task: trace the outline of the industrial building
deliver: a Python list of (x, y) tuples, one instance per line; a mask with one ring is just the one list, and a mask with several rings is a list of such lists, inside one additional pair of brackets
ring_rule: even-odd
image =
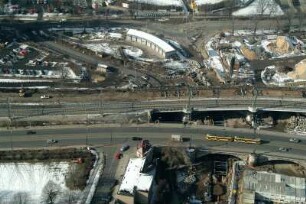
[(245, 170), (243, 176), (242, 184), (240, 190), (241, 194), (240, 196), (239, 203), (248, 204), (253, 204), (261, 202), (264, 203), (270, 202), (277, 203), (294, 203), (299, 204), (306, 203), (306, 197), (305, 178), (302, 178), (267, 172), (250, 170)]
[(176, 53), (176, 50), (170, 45), (166, 42), (159, 38), (155, 36), (145, 32), (133, 29), (129, 29), (127, 33), (126, 38), (127, 41), (136, 42), (149, 47), (159, 54), (165, 58), (169, 58), (170, 57)]

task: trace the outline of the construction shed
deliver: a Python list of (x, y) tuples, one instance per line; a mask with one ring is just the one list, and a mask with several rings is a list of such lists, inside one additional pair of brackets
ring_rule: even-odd
[(176, 51), (173, 47), (163, 40), (151, 34), (141, 31), (133, 29), (129, 29), (127, 33), (126, 38), (127, 41), (136, 42), (149, 47), (160, 55), (164, 57), (164, 58), (168, 58), (175, 54), (177, 52)]

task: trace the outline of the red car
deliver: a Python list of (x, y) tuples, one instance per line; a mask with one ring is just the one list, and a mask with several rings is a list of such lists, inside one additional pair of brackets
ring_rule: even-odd
[(117, 160), (121, 159), (122, 155), (122, 153), (120, 152), (116, 152), (115, 155), (115, 159)]

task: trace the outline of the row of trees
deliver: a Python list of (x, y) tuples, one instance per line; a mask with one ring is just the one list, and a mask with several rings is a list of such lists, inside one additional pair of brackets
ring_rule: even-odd
[[(281, 30), (281, 29), (286, 31), (289, 32), (292, 28), (294, 21), (297, 21), (297, 25), (300, 30), (304, 25), (304, 19), (306, 15), (305, 14), (300, 6), (296, 7), (293, 7), (283, 8), (282, 13), (283, 11), (283, 16), (280, 10), (280, 6), (274, 1), (276, 0), (255, 0), (257, 1), (256, 10), (256, 14), (250, 16), (251, 25), (253, 25), (253, 29), (254, 35), (258, 29), (259, 24), (262, 20), (270, 18), (275, 20), (276, 24), (276, 28), (277, 30)], [(231, 18), (232, 22), (232, 32), (234, 32), (235, 28), (235, 17), (236, 16), (232, 15), (234, 10), (234, 5), (235, 0), (229, 0), (227, 4), (228, 7), (230, 11), (229, 14)]]
[[(49, 181), (43, 189), (42, 192), (41, 196), (40, 201), (41, 204), (53, 204), (57, 203), (70, 204), (74, 204), (78, 202), (79, 198), (79, 196), (77, 192), (69, 191), (63, 191), (60, 186), (51, 181)], [(28, 193), (26, 192), (20, 192), (15, 194), (10, 198), (10, 199), (9, 203), (14, 204), (30, 204), (32, 203)], [(7, 198), (1, 198), (0, 196), (0, 203), (7, 203), (9, 202), (5, 199)]]

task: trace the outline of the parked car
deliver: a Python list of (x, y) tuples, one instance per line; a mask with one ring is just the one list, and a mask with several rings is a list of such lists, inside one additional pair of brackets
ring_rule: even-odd
[(289, 148), (281, 147), (280, 146), (279, 151), (286, 152), (290, 151), (289, 150)]
[(51, 144), (58, 143), (58, 140), (52, 139), (48, 139), (47, 142), (47, 144)]
[(36, 134), (36, 131), (32, 130), (28, 130), (26, 133), (29, 135)]
[(300, 141), (300, 139), (294, 138), (290, 138), (289, 140), (290, 142), (299, 143)]
[(129, 149), (130, 146), (125, 144), (126, 145), (122, 145), (122, 147), (120, 149), (121, 152), (123, 152)]

